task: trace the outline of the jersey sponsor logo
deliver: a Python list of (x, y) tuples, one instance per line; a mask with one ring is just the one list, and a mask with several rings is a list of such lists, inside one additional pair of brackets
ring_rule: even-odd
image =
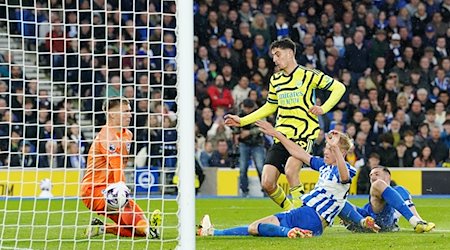
[(299, 91), (291, 91), (293, 92), (280, 93), (278, 97), (279, 105), (291, 105), (300, 103), (300, 96), (301, 98), (304, 94), (303, 92)]

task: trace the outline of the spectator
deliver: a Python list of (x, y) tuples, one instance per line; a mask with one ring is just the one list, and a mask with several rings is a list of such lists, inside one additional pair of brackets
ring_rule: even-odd
[(412, 27), (412, 31), (413, 35), (419, 35), (419, 36), (425, 33), (426, 24), (430, 22), (430, 18), (426, 12), (426, 8), (425, 4), (421, 3), (419, 3), (417, 7), (417, 11), (413, 14), (411, 14), (412, 18), (411, 17)]
[(369, 158), (367, 157), (372, 153), (372, 149), (371, 144), (367, 142), (367, 134), (365, 134), (365, 133), (361, 131), (357, 133), (355, 141), (355, 153), (356, 155), (358, 160), (363, 159), (365, 160)]
[(269, 27), (268, 26), (265, 18), (263, 14), (259, 13), (254, 16), (251, 26), (250, 30), (253, 37), (256, 37), (257, 35), (261, 35), (264, 41), (264, 45), (267, 45), (272, 41)]
[[(280, 13), (278, 13), (276, 17), (276, 19), (275, 23), (271, 26), (270, 25), (271, 31), (271, 37), (275, 40), (280, 40), (284, 38), (288, 38), (289, 36), (289, 24), (286, 20), (286, 18), (284, 14)], [(291, 23), (294, 23), (294, 21), (296, 18), (293, 19)]]
[(40, 154), (39, 156), (38, 163), (38, 168), (58, 168), (63, 167), (65, 166), (64, 161), (64, 156), (62, 155), (57, 155), (58, 149), (58, 145), (56, 141), (48, 140), (50, 141), (46, 141), (45, 146), (45, 150), (44, 154)]
[(80, 149), (77, 143), (73, 141), (72, 141), (68, 143), (67, 148), (68, 146), (66, 153), (67, 155), (66, 168), (86, 168), (86, 160), (84, 156), (80, 155)]
[(408, 115), (410, 119), (411, 125), (413, 128), (417, 128), (425, 119), (425, 116), (422, 109), (422, 105), (420, 101), (416, 100), (414, 101), (413, 101), (411, 105), (411, 109)]
[(226, 140), (226, 141), (231, 143), (232, 137), (232, 131), (230, 127), (225, 125), (224, 122), (223, 115), (217, 116), (216, 114), (216, 119), (211, 127), (208, 131), (207, 136), (207, 140), (209, 140), (215, 145), (217, 141), (222, 140)]
[(446, 148), (450, 148), (450, 121), (448, 118), (443, 124), (444, 129), (441, 133), (441, 139), (445, 144), (448, 147)]
[(207, 137), (207, 134), (209, 130), (210, 130), (213, 124), (213, 113), (210, 107), (204, 107), (202, 111), (201, 118), (198, 122), (197, 120), (197, 125), (199, 129), (200, 134), (201, 134), (205, 137)]
[(241, 77), (238, 83), (233, 89), (232, 94), (234, 102), (234, 108), (235, 110), (239, 110), (239, 108), (242, 103), (248, 96), (251, 89), (249, 86), (249, 79), (245, 76), (241, 76)]
[[(261, 182), (261, 177), (263, 168), (265, 155), (264, 140), (263, 134), (255, 124), (251, 124), (246, 126), (237, 128), (236, 135), (237, 139), (239, 142), (239, 157), (240, 179), (240, 188), (242, 192), (243, 196), (247, 196), (249, 191), (248, 186), (248, 178), (247, 173), (249, 165), (249, 160), (252, 159), (255, 165), (260, 180)], [(242, 112), (239, 116), (244, 116), (249, 114), (253, 112), (257, 107), (254, 101), (249, 99), (245, 99), (242, 104)]]
[(366, 163), (360, 168), (358, 176), (357, 185), (357, 194), (369, 194), (370, 186), (370, 179), (369, 175), (372, 169), (379, 167), (380, 167), (380, 157), (381, 156), (376, 153), (371, 153)]
[(379, 138), (380, 143), (375, 152), (379, 154), (378, 155), (382, 156), (380, 159), (380, 164), (384, 166), (393, 166), (393, 165), (396, 161), (396, 157), (397, 157), (395, 148), (393, 146), (394, 140), (391, 134), (381, 134)]
[(369, 45), (370, 51), (369, 50), (370, 61), (372, 65), (377, 57), (385, 57), (389, 48), (389, 44), (387, 40), (386, 39), (386, 31), (382, 29), (380, 29), (376, 31), (375, 36), (370, 42), (370, 47)]
[(438, 166), (440, 166), (445, 160), (449, 158), (449, 148), (444, 142), (441, 138), (441, 132), (439, 128), (439, 127), (434, 126), (436, 127), (431, 127), (431, 136), (429, 140), (427, 141), (427, 145), (431, 148), (432, 156)]
[(227, 168), (234, 167), (233, 165), (232, 167), (232, 160), (229, 155), (228, 146), (226, 140), (221, 139), (217, 141), (216, 146), (216, 150), (213, 151), (210, 161), (210, 166), (215, 167)]
[(403, 159), (403, 165), (399, 167), (413, 167), (414, 160), (420, 153), (420, 148), (416, 147), (414, 144), (414, 132), (410, 130), (409, 130), (404, 133), (404, 141), (405, 151), (401, 158)]
[(214, 85), (211, 85), (208, 89), (208, 94), (211, 100), (213, 110), (214, 109), (215, 110), (219, 107), (223, 108), (227, 110), (233, 107), (234, 101), (230, 90), (224, 86), (224, 79), (222, 75), (218, 75), (215, 80)]
[(436, 163), (434, 159), (431, 156), (431, 148), (428, 146), (424, 146), (421, 150), (421, 152), (419, 156), (414, 159), (414, 163), (413, 166), (416, 167), (420, 167), (425, 168), (423, 167), (431, 168), (436, 167)]
[(429, 138), (430, 138), (429, 134), (430, 128), (429, 130), (429, 126), (427, 123), (423, 123), (419, 125), (419, 127), (417, 133), (414, 138), (414, 142), (415, 146), (419, 148), (423, 148), (426, 144)]
[(211, 157), (213, 153), (213, 146), (211, 142), (210, 141), (206, 141), (205, 144), (204, 149), (201, 151), (199, 160), (201, 164), (202, 167), (211, 167), (210, 163)]
[(32, 144), (24, 140), (20, 143), (20, 146), (18, 150), (18, 154), (11, 154), (11, 158), (9, 166), (12, 167), (26, 167), (35, 168), (37, 163), (36, 159), (36, 155), (32, 152)]

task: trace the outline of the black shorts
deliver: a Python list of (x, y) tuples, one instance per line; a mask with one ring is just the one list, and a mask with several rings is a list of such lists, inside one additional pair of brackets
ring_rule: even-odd
[[(280, 173), (285, 174), (284, 168), (286, 163), (288, 159), (291, 155), (290, 154), (282, 144), (283, 143), (277, 142), (272, 145), (267, 152), (267, 153), (265, 161), (265, 165), (267, 164), (272, 165), (276, 167)], [(313, 140), (311, 140), (307, 139), (307, 140), (296, 142), (308, 153), (312, 151)]]

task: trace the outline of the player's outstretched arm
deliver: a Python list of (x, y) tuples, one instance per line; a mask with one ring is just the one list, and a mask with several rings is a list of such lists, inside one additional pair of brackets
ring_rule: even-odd
[(340, 133), (338, 131), (332, 130), (325, 136), (327, 143), (330, 147), (331, 152), (333, 153), (336, 159), (336, 164), (338, 167), (339, 175), (341, 182), (342, 183), (346, 183), (350, 182), (350, 179), (349, 172), (346, 165), (345, 161), (344, 156), (339, 146), (340, 137)]
[(236, 115), (233, 115), (229, 114), (225, 115), (225, 125), (233, 127), (236, 127), (245, 126), (270, 115), (276, 111), (277, 109), (277, 105), (272, 103), (266, 102), (265, 104), (258, 109), (242, 118)]
[(274, 128), (269, 122), (260, 120), (256, 122), (256, 124), (260, 129), (262, 132), (266, 134), (274, 137), (278, 139), (293, 157), (294, 157), (309, 165), (312, 156), (309, 154), (301, 147), (297, 144), (290, 140), (281, 133), (275, 130)]

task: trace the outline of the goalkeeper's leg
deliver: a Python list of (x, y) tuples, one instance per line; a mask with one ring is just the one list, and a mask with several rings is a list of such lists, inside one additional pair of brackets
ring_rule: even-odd
[(116, 223), (105, 223), (104, 225), (92, 224), (85, 232), (86, 236), (91, 237), (103, 233), (108, 233), (127, 237), (138, 236), (144, 237), (149, 235), (153, 238), (158, 237), (156, 229), (150, 232), (149, 223), (142, 210), (134, 201), (130, 199), (129, 203), (124, 207), (122, 212), (111, 211), (105, 213), (106, 209), (106, 205), (102, 191), (104, 187), (96, 188), (88, 194), (87, 193), (83, 195), (83, 202), (89, 209), (107, 217), (114, 221)]
[(142, 210), (134, 201), (130, 199), (128, 203), (119, 214), (115, 213), (111, 214), (107, 214), (107, 218), (108, 217), (118, 224), (106, 224), (105, 229), (106, 233), (129, 237), (133, 236), (133, 228), (134, 230), (134, 236), (138, 236), (145, 237), (150, 234), (149, 230), (149, 223)]

